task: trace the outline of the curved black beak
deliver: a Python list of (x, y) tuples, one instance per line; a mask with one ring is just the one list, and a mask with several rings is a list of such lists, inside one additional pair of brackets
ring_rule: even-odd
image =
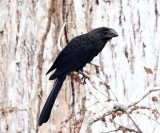
[(117, 37), (118, 35), (118, 34), (115, 30), (110, 28), (110, 37)]

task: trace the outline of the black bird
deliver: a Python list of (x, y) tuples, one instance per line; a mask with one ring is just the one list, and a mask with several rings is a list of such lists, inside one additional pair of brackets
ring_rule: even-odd
[(84, 73), (83, 72), (83, 68), (86, 64), (87, 63), (91, 62), (95, 56), (97, 56), (99, 52), (101, 52), (107, 42), (114, 37), (117, 37), (118, 35), (116, 31), (110, 28), (102, 27), (90, 31), (90, 32), (76, 37), (71, 40), (64, 48), (59, 54), (55, 61), (51, 67), (46, 74), (50, 73), (52, 70), (56, 69), (54, 73), (50, 76), (49, 80), (52, 80), (57, 79), (49, 96), (48, 97), (46, 102), (40, 115), (39, 121), (38, 123), (40, 127), (43, 123), (47, 122), (50, 116), (51, 110), (62, 85), (67, 75), (71, 73), (72, 71), (76, 71), (82, 74), (83, 76), (84, 81), (85, 83), (85, 79), (89, 77)]

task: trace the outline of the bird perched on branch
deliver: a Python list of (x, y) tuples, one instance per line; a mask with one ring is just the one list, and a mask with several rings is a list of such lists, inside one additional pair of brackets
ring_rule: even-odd
[(46, 74), (50, 73), (52, 70), (56, 69), (54, 73), (50, 76), (49, 80), (52, 80), (57, 79), (54, 85), (52, 90), (49, 95), (40, 115), (39, 121), (38, 123), (40, 127), (43, 123), (47, 122), (50, 116), (51, 110), (58, 94), (67, 75), (71, 73), (72, 71), (76, 71), (83, 75), (84, 83), (86, 78), (88, 78), (88, 77), (83, 71), (83, 67), (88, 63), (92, 61), (94, 57), (98, 55), (102, 50), (107, 42), (113, 38), (113, 37), (117, 37), (118, 35), (116, 31), (110, 28), (102, 27), (95, 29), (85, 34), (76, 37), (71, 40), (64, 48), (59, 54), (55, 61), (51, 67)]

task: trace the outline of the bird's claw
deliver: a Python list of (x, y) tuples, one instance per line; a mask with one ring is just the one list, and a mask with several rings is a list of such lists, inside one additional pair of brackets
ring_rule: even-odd
[(81, 79), (84, 81), (82, 82), (86, 84), (86, 79), (90, 80), (89, 79), (89, 76), (86, 74), (85, 73)]
[(90, 80), (89, 79), (89, 76), (84, 72), (83, 71), (79, 71), (80, 74), (82, 74), (82, 78), (80, 78), (84, 81), (82, 82), (86, 84), (86, 79)]

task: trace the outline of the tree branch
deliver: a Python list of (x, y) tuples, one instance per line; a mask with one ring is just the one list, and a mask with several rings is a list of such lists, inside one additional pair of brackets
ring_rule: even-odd
[(109, 115), (113, 113), (112, 112), (120, 111), (125, 112), (131, 107), (134, 106), (140, 102), (147, 96), (152, 92), (156, 91), (160, 91), (160, 87), (158, 86), (156, 86), (154, 87), (148, 91), (144, 93), (141, 97), (136, 99), (135, 101), (130, 103), (126, 105), (122, 104), (118, 102), (114, 103), (114, 105), (112, 109), (105, 109), (98, 113), (93, 113), (90, 111), (86, 112), (81, 128), (80, 133), (88, 133), (91, 125), (95, 122), (103, 118), (104, 117)]
[(134, 106), (140, 102), (147, 96), (152, 92), (156, 91), (160, 91), (160, 87), (158, 86), (156, 86), (151, 89), (147, 91), (142, 95), (144, 96), (142, 96), (134, 102), (132, 103), (129, 104), (131, 105), (128, 105), (128, 108), (132, 107), (133, 106)]

